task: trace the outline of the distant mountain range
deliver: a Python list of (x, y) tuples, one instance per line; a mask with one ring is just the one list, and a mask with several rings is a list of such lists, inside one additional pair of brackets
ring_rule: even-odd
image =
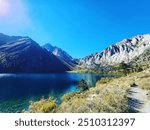
[(57, 57), (68, 66), (72, 69), (74, 69), (77, 64), (78, 64), (79, 60), (71, 57), (68, 53), (63, 50), (62, 49), (55, 46), (53, 46), (49, 43), (45, 44), (44, 43), (43, 48), (47, 49), (50, 53), (51, 53)]
[(96, 53), (88, 56), (84, 58), (80, 59), (78, 66), (80, 68), (82, 68), (93, 69), (97, 67), (108, 66), (112, 66), (122, 62), (123, 61), (127, 63), (131, 62), (134, 58), (139, 56), (143, 53), (148, 49), (150, 48), (150, 34), (145, 34), (147, 35), (139, 35), (131, 38), (125, 39), (122, 41), (112, 45), (107, 48), (101, 52)]
[(30, 38), (28, 37), (20, 37), (9, 36), (2, 34), (0, 34), (0, 72), (3, 73), (43, 73), (60, 72), (64, 72), (68, 70), (70, 70), (70, 68), (66, 65), (59, 59), (54, 55), (49, 53), (46, 49), (44, 49), (38, 44)]
[(123, 61), (127, 63), (135, 62), (138, 64), (150, 61), (150, 34), (143, 35), (139, 35), (131, 38), (125, 39), (122, 41), (112, 45), (102, 51), (88, 56), (84, 58), (78, 59), (73, 58), (66, 52), (60, 48), (52, 45), (48, 43), (42, 46), (41, 46), (30, 38), (28, 37), (14, 36), (10, 36), (0, 33), (0, 73), (42, 73), (63, 72), (71, 70), (80, 68), (87, 69), (94, 69), (100, 67), (113, 66)]

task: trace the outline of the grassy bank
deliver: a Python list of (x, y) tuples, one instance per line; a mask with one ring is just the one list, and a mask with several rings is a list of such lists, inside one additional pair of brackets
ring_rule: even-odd
[(69, 73), (92, 73), (101, 74), (101, 72), (94, 70), (82, 69), (77, 70), (67, 71)]
[[(96, 87), (90, 89), (84, 92), (79, 93), (75, 92), (70, 93), (66, 94), (62, 97), (62, 103), (58, 105), (56, 103), (52, 105), (50, 105), (50, 108), (44, 105), (44, 111), (39, 111), (41, 112), (55, 112), (60, 113), (58, 112), (67, 113), (83, 113), (81, 112), (88, 113), (99, 113), (110, 112), (115, 113), (124, 112), (128, 112), (128, 103), (127, 92), (130, 87), (134, 83), (138, 85), (143, 89), (150, 91), (150, 69), (146, 69), (145, 71), (133, 73), (119, 78), (110, 78), (112, 79), (107, 78), (101, 79), (101, 80), (97, 82)], [(30, 108), (34, 108), (36, 110), (29, 111), (32, 112), (38, 112), (38, 109), (36, 109), (39, 106), (38, 103), (41, 104), (41, 101), (37, 101), (39, 102), (33, 103), (31, 104)], [(45, 100), (48, 106), (50, 102), (54, 103), (54, 101), (50, 100), (48, 104), (48, 102), (49, 101)], [(42, 110), (44, 104), (46, 104), (42, 102), (43, 103), (40, 108)], [(54, 108), (54, 111), (51, 109), (52, 108)], [(35, 108), (34, 107), (31, 106), (35, 106)]]

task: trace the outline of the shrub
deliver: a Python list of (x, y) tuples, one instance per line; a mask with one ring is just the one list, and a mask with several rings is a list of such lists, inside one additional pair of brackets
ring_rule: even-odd
[(56, 99), (53, 99), (50, 97), (47, 99), (42, 98), (42, 99), (36, 102), (31, 103), (30, 107), (29, 108), (29, 112), (32, 113), (51, 113), (55, 112), (55, 111), (57, 107), (57, 103)]
[(84, 79), (81, 79), (78, 86), (77, 85), (77, 89), (81, 92), (88, 90), (89, 88), (87, 84)]

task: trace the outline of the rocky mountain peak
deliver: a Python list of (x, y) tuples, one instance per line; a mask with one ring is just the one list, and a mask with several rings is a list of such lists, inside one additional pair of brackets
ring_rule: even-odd
[(80, 59), (79, 66), (82, 68), (94, 68), (98, 65), (104, 66), (107, 65), (114, 65), (122, 62), (123, 61), (127, 63), (131, 61), (135, 56), (138, 56), (143, 53), (146, 49), (150, 48), (150, 34), (147, 34), (143, 35), (138, 35), (134, 37), (125, 39), (115, 44), (113, 44), (104, 50), (98, 53), (93, 54), (84, 58)]

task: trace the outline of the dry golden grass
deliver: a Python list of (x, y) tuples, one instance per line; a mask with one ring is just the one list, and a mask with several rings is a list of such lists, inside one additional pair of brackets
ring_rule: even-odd
[(71, 94), (66, 94), (65, 97), (68, 97), (69, 95), (69, 98), (65, 98), (65, 100), (64, 101), (64, 96), (62, 97), (63, 101), (61, 105), (59, 107), (57, 111), (58, 112), (73, 112), (77, 113), (82, 112), (97, 112), (95, 113), (102, 112), (125, 112), (127, 109), (127, 102), (126, 91), (129, 85), (124, 85), (123, 83), (121, 87), (119, 83), (123, 81), (121, 80), (115, 80), (113, 81), (108, 82), (110, 83), (100, 84), (102, 83), (98, 84), (97, 82), (97, 86), (95, 88), (91, 88), (90, 90), (83, 93), (73, 93), (73, 95)]
[(42, 99), (36, 102), (31, 103), (30, 107), (29, 108), (29, 112), (32, 113), (51, 113), (55, 112), (57, 107), (57, 103), (55, 99), (54, 100), (49, 97), (50, 98), (46, 99), (42, 98)]
[(139, 86), (143, 89), (148, 90), (150, 91), (150, 69), (148, 70), (147, 70), (143, 72), (140, 73), (137, 77), (136, 81)]
[(97, 81), (96, 85), (101, 84), (105, 84), (115, 79), (114, 77), (104, 77), (102, 78), (98, 81)]
[(80, 113), (84, 112), (87, 113), (97, 113), (102, 112), (100, 113), (109, 112), (116, 113), (123, 112), (127, 112), (128, 108), (128, 103), (127, 92), (131, 85), (132, 84), (134, 83), (138, 85), (144, 89), (150, 89), (150, 73), (149, 68), (148, 70), (141, 72), (130, 74), (127, 76), (125, 76), (120, 78), (108, 79), (103, 79), (103, 81), (98, 81), (95, 88), (92, 88), (85, 92), (81, 93), (71, 93), (67, 94), (62, 97), (62, 104), (58, 107), (57, 112), (64, 112), (71, 113), (69, 112)]

